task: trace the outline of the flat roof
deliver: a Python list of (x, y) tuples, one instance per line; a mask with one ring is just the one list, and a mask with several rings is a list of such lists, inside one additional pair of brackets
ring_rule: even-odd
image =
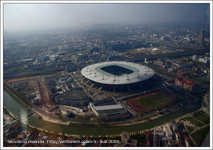
[(113, 101), (110, 101), (102, 103), (102, 102), (97, 104), (100, 104), (98, 105), (97, 105), (93, 103), (93, 106), (95, 110), (99, 113), (108, 113), (106, 114), (119, 113), (121, 111), (125, 110), (121, 104), (118, 104), (112, 100)]
[(121, 109), (112, 109), (106, 110), (102, 110), (96, 111), (101, 114), (101, 113), (112, 114), (118, 113), (126, 109), (122, 108), (119, 108)]
[(93, 102), (92, 104), (94, 109), (99, 113), (105, 113), (109, 114), (118, 113), (121, 111), (125, 110), (122, 105), (117, 103), (113, 100), (109, 100), (111, 101), (100, 102), (96, 101), (98, 102)]
[(123, 107), (119, 104), (115, 105), (111, 105), (101, 106), (95, 106), (95, 109), (98, 111), (103, 110), (107, 110), (118, 109), (122, 109)]
[(89, 97), (82, 91), (78, 90), (72, 90), (74, 91), (65, 92), (64, 94), (64, 98), (68, 100), (69, 99), (81, 99), (85, 97)]
[(98, 101), (97, 101), (93, 103), (95, 107), (102, 106), (113, 105), (118, 104), (113, 100), (109, 100), (111, 101), (102, 101), (104, 102), (100, 101), (102, 102)]
[[(130, 62), (120, 61), (110, 61), (108, 62), (103, 62), (90, 65), (86, 67), (81, 70), (81, 74), (85, 77), (89, 79), (98, 83), (105, 84), (117, 85), (128, 84), (134, 83), (146, 80), (150, 78), (155, 74), (154, 70), (146, 66), (139, 64)], [(133, 71), (132, 73), (128, 74), (123, 74), (119, 76), (115, 75), (114, 75), (103, 70), (101, 68), (109, 66), (113, 66), (114, 65), (119, 66)]]

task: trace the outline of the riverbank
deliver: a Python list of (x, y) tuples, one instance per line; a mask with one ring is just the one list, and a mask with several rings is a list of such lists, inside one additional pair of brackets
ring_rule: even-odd
[(18, 95), (14, 93), (17, 92), (10, 87), (9, 88), (9, 84), (8, 86), (5, 82), (3, 88), (7, 93), (8, 91), (8, 94), (13, 95), (11, 96), (15, 97), (16, 101), (17, 99), (19, 103), (20, 102), (25, 108), (26, 106), (26, 109), (32, 108), (30, 106), (23, 102), (23, 100), (21, 100), (21, 98), (17, 96)]
[(67, 125), (67, 126), (72, 122), (68, 121), (61, 121), (60, 119), (56, 119), (46, 116), (43, 114), (35, 110), (36, 115), (35, 113), (34, 116), (34, 117), (39, 118), (40, 116), (42, 120), (52, 123), (63, 125)]
[[(186, 106), (180, 109), (177, 109), (172, 112), (163, 114), (163, 115), (158, 114), (154, 116), (152, 116), (149, 120), (142, 118), (143, 119), (128, 120), (124, 121), (108, 122), (101, 123), (97, 122), (91, 123), (87, 122), (87, 123), (78, 122), (64, 121), (50, 117), (47, 116), (39, 112), (35, 112), (40, 116), (41, 116), (43, 120), (51, 123), (55, 123), (57, 124), (64, 125), (77, 126), (79, 125), (91, 127), (91, 126), (96, 127), (115, 127), (129, 126), (133, 125), (142, 124), (146, 122), (150, 122), (156, 119), (160, 119), (167, 116), (167, 115), (171, 115), (180, 111), (183, 109), (187, 109)], [(188, 115), (187, 113), (186, 115)]]
[(14, 114), (8, 109), (7, 108), (7, 107), (3, 105), (3, 109), (5, 109), (10, 116), (11, 117), (14, 119), (17, 119), (19, 117)]
[[(38, 129), (38, 130), (43, 132), (55, 134), (60, 135), (64, 135), (68, 137), (72, 137), (71, 136), (75, 138), (88, 137), (86, 136), (95, 137), (120, 137), (120, 133), (122, 132), (116, 133), (116, 132), (112, 134), (110, 130), (107, 134), (102, 134), (104, 133), (100, 131), (99, 134), (89, 134), (85, 132), (84, 131), (79, 134), (70, 133), (64, 132), (57, 132), (55, 131), (42, 128), (39, 128), (35, 126), (30, 125), (31, 128)], [(141, 125), (141, 130), (133, 131), (128, 130), (127, 128), (122, 130), (128, 132), (130, 136), (133, 135), (146, 133), (149, 130), (154, 130), (154, 125), (153, 128), (151, 124), (148, 128), (143, 128), (143, 124), (138, 124), (136, 125)], [(176, 122), (180, 121), (183, 117), (186, 117), (191, 115), (198, 111), (202, 110), (200, 109), (198, 110), (196, 110), (182, 116), (179, 117), (173, 120), (177, 121)], [(101, 129), (106, 130), (111, 128), (113, 127), (99, 127), (101, 126), (95, 128), (98, 130)], [(87, 128), (89, 131), (91, 126), (88, 126), (80, 125), (77, 127)], [(166, 122), (162, 122), (159, 124), (155, 126), (161, 126), (162, 127), (165, 123)], [(136, 126), (133, 125), (130, 125), (132, 129)], [(149, 122), (154, 124), (154, 121)], [(116, 131), (118, 126), (113, 128), (115, 128)], [(137, 127), (136, 128), (137, 130)]]
[[(67, 137), (80, 138), (85, 137), (85, 138), (89, 136), (92, 138), (93, 137), (99, 137), (99, 138), (103, 137), (101, 138), (105, 137), (109, 137), (111, 138), (116, 137), (120, 137), (120, 132), (119, 134), (115, 134), (99, 135), (95, 135), (81, 134), (82, 135), (76, 134), (71, 134), (59, 132), (55, 132), (50, 130), (46, 130), (42, 128), (39, 128), (35, 126), (29, 125), (30, 128), (43, 132), (49, 133), (52, 134), (56, 134), (60, 136), (64, 136), (63, 135)], [(129, 132), (130, 137), (131, 135), (142, 134), (146, 132), (146, 130), (140, 130), (142, 131)]]
[(61, 125), (67, 125), (65, 126), (71, 125), (75, 125), (92, 126), (98, 127), (101, 126), (111, 127), (120, 126), (128, 126), (132, 125), (141, 124), (147, 122), (152, 121), (156, 119), (161, 118), (170, 114), (172, 114), (176, 112), (177, 111), (179, 111), (185, 108), (181, 108), (174, 110), (173, 111), (173, 112), (163, 114), (163, 115), (158, 114), (154, 116), (153, 116), (148, 120), (144, 118), (140, 118), (132, 120), (119, 121), (111, 122), (90, 122), (84, 123), (76, 121), (75, 122), (69, 121), (64, 121), (60, 119), (55, 118), (55, 116), (50, 115), (43, 112), (37, 108), (36, 107), (32, 107), (32, 103), (31, 106), (27, 105), (26, 102), (22, 101), (18, 96), (16, 96), (14, 92), (16, 92), (14, 89), (5, 83), (4, 82), (4, 87), (8, 93), (13, 95), (17, 100), (23, 104), (28, 108), (33, 108), (33, 109), (37, 115), (36, 114), (36, 118), (40, 117), (43, 118), (41, 119), (50, 123), (53, 123)]
[[(156, 126), (158, 126), (170, 121), (171, 121), (182, 116), (200, 109), (200, 105), (196, 105), (192, 106), (187, 106), (183, 109), (159, 118), (146, 122), (132, 125), (122, 126), (116, 126), (116, 124), (113, 125), (115, 126), (95, 126), (84, 124), (86, 125), (74, 124), (66, 125), (69, 123), (63, 124), (63, 125), (50, 122), (49, 118), (44, 119), (49, 121), (39, 120), (38, 118), (31, 116), (28, 118), (27, 123), (37, 128), (40, 128), (44, 130), (48, 130), (52, 131), (56, 133), (65, 133), (71, 135), (89, 135), (98, 136), (117, 135), (121, 133), (122, 131), (126, 131), (130, 133), (147, 130)], [(4, 92), (4, 105), (15, 114), (17, 114), (19, 117), (22, 112), (26, 110), (21, 104), (16, 102), (15, 97), (11, 97), (5, 90)]]

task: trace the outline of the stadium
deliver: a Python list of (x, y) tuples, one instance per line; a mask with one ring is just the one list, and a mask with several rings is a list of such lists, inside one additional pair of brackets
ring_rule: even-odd
[(146, 66), (139, 64), (130, 62), (120, 61), (109, 61), (107, 62), (103, 62), (90, 65), (82, 69), (81, 72), (85, 80), (84, 82), (89, 83), (93, 88), (93, 86), (99, 89), (100, 87), (103, 91), (104, 89), (106, 90), (115, 92), (122, 91), (130, 91), (136, 89), (140, 89), (143, 85), (139, 83), (141, 83), (153, 77), (155, 73), (152, 69)]

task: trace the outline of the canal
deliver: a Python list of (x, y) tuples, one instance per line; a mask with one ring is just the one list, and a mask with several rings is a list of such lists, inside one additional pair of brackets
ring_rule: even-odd
[[(152, 128), (155, 126), (161, 125), (169, 121), (173, 120), (186, 114), (197, 110), (200, 109), (200, 105), (190, 105), (192, 106), (187, 106), (181, 110), (175, 112), (160, 118), (155, 119), (151, 121), (139, 124), (126, 126), (105, 127), (86, 126), (82, 125), (70, 126), (56, 124), (47, 122), (47, 121), (36, 119), (38, 118), (32, 117), (32, 116), (28, 118), (27, 123), (31, 125), (36, 127), (45, 129), (46, 130), (50, 130), (55, 132), (59, 132), (63, 133), (81, 135), (102, 135), (119, 134), (123, 131), (132, 132), (134, 132)], [(12, 96), (5, 91), (3, 91), (3, 102), (6, 107), (13, 113), (20, 117), (22, 116), (25, 111), (26, 107), (25, 107), (20, 103)]]

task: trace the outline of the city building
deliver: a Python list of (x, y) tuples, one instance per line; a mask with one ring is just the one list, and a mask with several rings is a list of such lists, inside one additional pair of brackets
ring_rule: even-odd
[(41, 57), (37, 58), (36, 59), (36, 63), (39, 63), (43, 61), (43, 58)]
[(182, 139), (182, 138), (179, 132), (175, 132), (175, 137), (177, 142), (181, 141)]
[(210, 59), (207, 57), (202, 58), (202, 57), (198, 59), (199, 62), (206, 63), (210, 63)]
[(39, 104), (41, 101), (41, 97), (40, 93), (37, 93), (35, 98), (30, 100), (32, 101), (31, 102), (34, 104)]
[(81, 90), (78, 90), (74, 89), (76, 90), (71, 90), (68, 92), (66, 92), (55, 97), (55, 102), (60, 105), (64, 105), (79, 106), (83, 106), (88, 105), (88, 104), (91, 99)]
[(185, 140), (184, 141), (186, 145), (186, 147), (188, 147), (192, 146), (192, 143), (189, 137), (185, 137)]
[(75, 66), (73, 65), (66, 65), (65, 68), (66, 72), (71, 72), (75, 70)]
[(158, 66), (163, 67), (164, 64), (163, 61), (157, 60), (152, 62), (154, 63), (154, 64)]
[(22, 128), (21, 124), (16, 121), (11, 124), (9, 126), (7, 130), (4, 130), (4, 132), (3, 136), (7, 139), (11, 138), (15, 136), (20, 132), (21, 132)]
[(199, 37), (199, 41), (198, 41), (201, 46), (204, 42), (205, 32), (205, 31), (203, 28), (200, 32)]
[(150, 129), (148, 132), (147, 130), (146, 139), (146, 146), (151, 146), (152, 144), (150, 143), (153, 143), (153, 139)]
[(144, 63), (148, 63), (147, 59), (145, 57), (144, 62)]
[(183, 87), (183, 88), (188, 90), (193, 91), (196, 89), (197, 85), (196, 83), (188, 79), (187, 79), (180, 77), (178, 78), (176, 78), (175, 81), (175, 85), (177, 85)]
[(42, 60), (43, 58), (43, 61), (47, 61), (51, 59), (50, 58), (49, 56), (43, 56)]
[(167, 139), (167, 141), (171, 141), (172, 140), (173, 132), (171, 130), (170, 126), (167, 124), (166, 123), (163, 127), (163, 131), (165, 132), (165, 135)]
[(55, 61), (59, 60), (60, 58), (60, 56), (58, 55), (51, 55), (50, 58), (50, 60)]
[(193, 61), (197, 61), (198, 57), (197, 55), (193, 55), (192, 58)]
[(137, 147), (137, 140), (134, 140), (130, 139), (130, 137), (128, 133), (129, 132), (123, 131), (121, 134), (121, 141), (113, 146), (116, 147)]
[(211, 107), (210, 102), (210, 93), (208, 90), (208, 92), (204, 94), (203, 99), (202, 106), (203, 110), (204, 110), (209, 113), (210, 111), (210, 105)]
[[(164, 134), (164, 132), (162, 128), (163, 127), (158, 126), (156, 127), (154, 127), (153, 136), (153, 147), (157, 147), (161, 146), (160, 142), (161, 143), (165, 144), (166, 143), (166, 138)], [(163, 145), (165, 146), (167, 145)]]
[(177, 70), (177, 73), (183, 76), (186, 75), (190, 74), (191, 70), (191, 68), (184, 68)]

